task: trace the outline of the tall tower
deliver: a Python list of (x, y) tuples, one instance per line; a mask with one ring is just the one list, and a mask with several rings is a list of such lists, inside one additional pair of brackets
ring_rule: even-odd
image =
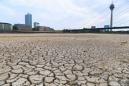
[(32, 28), (32, 15), (29, 13), (25, 15), (25, 25), (26, 25)]
[(110, 26), (112, 29), (113, 25), (113, 11), (115, 7), (116, 6), (112, 3), (110, 6), (111, 13)]

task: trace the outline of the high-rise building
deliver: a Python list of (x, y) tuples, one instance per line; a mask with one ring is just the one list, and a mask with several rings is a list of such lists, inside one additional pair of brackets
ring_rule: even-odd
[(25, 25), (31, 27), (32, 29), (32, 15), (29, 13), (25, 15)]

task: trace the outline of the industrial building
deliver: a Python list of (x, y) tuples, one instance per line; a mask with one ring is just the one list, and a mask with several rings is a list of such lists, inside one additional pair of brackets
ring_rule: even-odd
[(12, 25), (9, 23), (0, 22), (0, 32), (10, 32), (14, 29), (12, 29)]

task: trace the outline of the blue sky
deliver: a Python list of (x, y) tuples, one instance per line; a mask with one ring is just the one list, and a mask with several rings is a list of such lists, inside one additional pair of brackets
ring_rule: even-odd
[[(76, 29), (86, 27), (91, 27), (93, 24), (93, 26), (102, 27), (109, 24), (110, 14), (109, 5), (110, 5), (112, 1), (110, 0), (0, 0), (0, 22), (8, 22), (13, 24), (18, 23), (24, 23), (24, 15), (29, 12), (30, 13), (33, 15), (33, 22), (35, 22), (35, 21), (40, 23), (40, 25), (53, 27), (53, 28), (57, 29), (74, 28)], [(114, 26), (129, 25), (129, 1), (127, 0), (114, 0), (115, 7), (114, 14)]]

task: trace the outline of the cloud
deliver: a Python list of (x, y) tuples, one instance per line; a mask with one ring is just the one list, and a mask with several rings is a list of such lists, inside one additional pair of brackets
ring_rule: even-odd
[(16, 12), (12, 9), (8, 7), (1, 4), (0, 5), (0, 11), (1, 11), (0, 15), (0, 19), (1, 23), (3, 21), (8, 21), (12, 19), (16, 16)]
[[(89, 27), (93, 25), (95, 25), (98, 27), (103, 27), (106, 23), (106, 25), (109, 24), (110, 14), (109, 6), (112, 1), (110, 0), (69, 0), (28, 0), (2, 0), (0, 4), (0, 9), (2, 12), (0, 15), (0, 21), (5, 21), (15, 23), (24, 23), (24, 15), (28, 12), (32, 13), (33, 17), (33, 21), (36, 21), (41, 23), (41, 25), (50, 26), (58, 29), (71, 28), (76, 28)], [(114, 0), (115, 6), (116, 7), (114, 11), (114, 25), (120, 25), (125, 24), (126, 26), (129, 22), (127, 16), (128, 18), (129, 10), (128, 11), (129, 7), (128, 5), (129, 3), (127, 0)]]

